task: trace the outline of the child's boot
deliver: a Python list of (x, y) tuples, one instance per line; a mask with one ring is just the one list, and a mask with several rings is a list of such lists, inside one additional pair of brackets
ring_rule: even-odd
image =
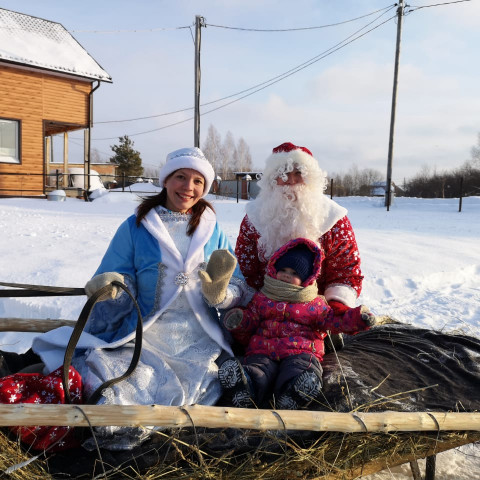
[(239, 360), (235, 358), (229, 358), (219, 367), (218, 376), (221, 385), (226, 394), (230, 396), (234, 406), (240, 408), (251, 408), (255, 406), (252, 390), (248, 376)]
[(322, 383), (321, 381), (315, 373), (310, 371), (305, 371), (291, 381), (286, 389), (279, 397), (276, 401), (276, 408), (292, 410), (306, 408), (313, 401), (320, 398)]

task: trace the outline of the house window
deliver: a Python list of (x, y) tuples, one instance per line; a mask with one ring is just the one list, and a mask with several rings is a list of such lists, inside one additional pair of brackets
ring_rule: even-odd
[(0, 118), (0, 163), (20, 163), (19, 140), (19, 121), (3, 119)]

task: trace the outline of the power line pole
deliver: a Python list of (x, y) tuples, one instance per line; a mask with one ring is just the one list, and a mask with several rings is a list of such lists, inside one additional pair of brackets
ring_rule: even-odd
[(195, 83), (194, 106), (194, 146), (200, 148), (200, 81), (201, 77), (200, 60), (201, 34), (201, 27), (204, 26), (204, 17), (197, 15), (195, 18), (195, 69), (194, 67), (195, 75)]
[(386, 188), (386, 198), (385, 196), (387, 211), (388, 211), (391, 204), (392, 165), (393, 155), (394, 133), (397, 91), (400, 50), (401, 35), (403, 15), (404, 6), (403, 4), (403, 0), (399, 0), (397, 11), (397, 33), (396, 46), (395, 61), (392, 100), (391, 115), (388, 156), (387, 173)]

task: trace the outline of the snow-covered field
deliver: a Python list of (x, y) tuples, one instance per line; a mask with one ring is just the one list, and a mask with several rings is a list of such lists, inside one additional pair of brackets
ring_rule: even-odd
[[(365, 197), (348, 197), (335, 199), (347, 209), (357, 237), (365, 280), (360, 302), (367, 305), (377, 314), (388, 314), (404, 322), (433, 329), (459, 330), (468, 335), (480, 336), (480, 197), (463, 198), (462, 212), (458, 212), (459, 200), (398, 198), (387, 213), (382, 199)], [(135, 194), (111, 192), (91, 202), (68, 198), (64, 203), (35, 199), (0, 199), (0, 281), (31, 284), (82, 287), (95, 271), (116, 229), (125, 218), (133, 212), (138, 200)], [(2, 298), (0, 304), (0, 317), (76, 319), (86, 297)], [(436, 480), (480, 480), (480, 449), (470, 446), (438, 455)], [(221, 225), (234, 245), (246, 202), (208, 196), (214, 205)], [(0, 350), (25, 351), (33, 334), (0, 333)], [(372, 480), (411, 479), (410, 467), (404, 466), (367, 477)]]

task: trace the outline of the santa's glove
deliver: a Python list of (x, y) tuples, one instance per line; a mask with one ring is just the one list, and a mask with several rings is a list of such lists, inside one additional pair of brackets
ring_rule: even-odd
[(101, 301), (118, 298), (122, 292), (122, 290), (116, 286), (111, 284), (114, 280), (123, 283), (124, 283), (124, 276), (116, 272), (106, 272), (95, 276), (90, 280), (86, 283), (85, 288), (86, 295), (90, 297), (97, 291), (109, 284), (111, 288), (97, 300)]
[(371, 327), (377, 324), (376, 317), (370, 310), (367, 306), (363, 305), (360, 306), (360, 311), (361, 317), (365, 324), (369, 327)]
[(328, 300), (328, 305), (333, 309), (334, 313), (336, 316), (340, 316), (347, 312), (351, 307), (348, 306), (338, 301), (334, 300)]
[(234, 308), (229, 311), (228, 311), (223, 320), (224, 325), (227, 330), (233, 330), (239, 326), (243, 318), (243, 310), (239, 308)]
[(225, 299), (228, 285), (236, 266), (237, 262), (236, 258), (227, 250), (215, 250), (212, 254), (210, 258), (205, 271), (198, 271), (201, 282), (202, 293), (209, 305), (214, 306), (219, 304)]

